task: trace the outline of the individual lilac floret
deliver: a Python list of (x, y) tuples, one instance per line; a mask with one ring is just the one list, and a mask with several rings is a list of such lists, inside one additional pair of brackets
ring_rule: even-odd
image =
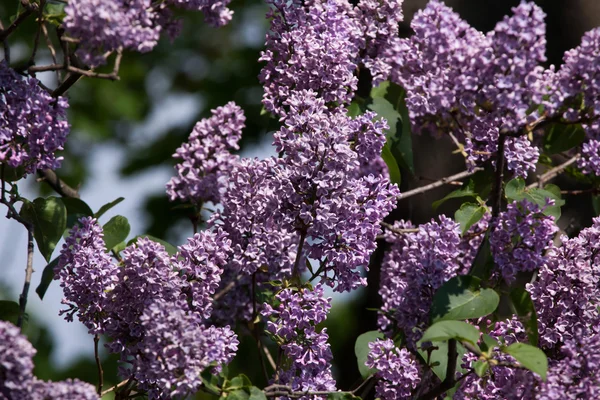
[(600, 140), (591, 139), (587, 142), (583, 144), (581, 152), (582, 157), (579, 159), (578, 165), (584, 173), (600, 176)]
[(231, 21), (234, 12), (227, 7), (231, 0), (168, 0), (168, 3), (175, 5), (177, 7), (189, 10), (195, 10), (202, 11), (204, 14), (205, 21), (209, 24), (215, 27), (220, 27), (225, 25)]
[(113, 300), (109, 308), (111, 319), (107, 332), (112, 340), (107, 346), (112, 352), (124, 355), (133, 354), (138, 351), (136, 344), (145, 333), (139, 319), (149, 303), (160, 300), (175, 303), (180, 297), (184, 281), (170, 264), (170, 257), (163, 246), (147, 238), (139, 238), (136, 243), (126, 248), (122, 253), (123, 265), (119, 270), (119, 280), (112, 293)]
[(54, 271), (54, 279), (59, 279), (64, 292), (62, 303), (68, 305), (68, 309), (61, 311), (61, 315), (65, 313), (67, 321), (72, 321), (76, 312), (79, 319), (88, 329), (91, 334), (105, 333), (108, 321), (107, 309), (112, 301), (111, 293), (118, 281), (119, 268), (113, 264), (105, 246), (102, 229), (93, 217), (83, 217), (71, 230), (62, 248), (58, 263)]
[(370, 352), (365, 363), (367, 367), (377, 369), (376, 376), (379, 380), (376, 389), (376, 397), (386, 400), (391, 400), (410, 399), (412, 391), (416, 388), (420, 381), (420, 372), (416, 361), (409, 351), (403, 348), (399, 350), (390, 339), (382, 340), (378, 339), (374, 342), (369, 343)]
[(202, 383), (201, 372), (213, 365), (221, 366), (230, 362), (237, 350), (239, 342), (234, 332), (227, 328), (204, 327), (199, 322), (196, 314), (186, 313), (186, 302), (169, 302), (158, 300), (147, 307), (140, 319), (145, 334), (138, 345), (139, 351), (132, 363), (135, 379), (139, 381), (141, 388), (148, 390), (149, 399), (158, 399), (188, 396), (198, 391)]
[(61, 157), (56, 157), (55, 153), (63, 149), (70, 127), (66, 119), (66, 110), (68, 106), (66, 99), (62, 97), (54, 98), (41, 88), (37, 79), (18, 75), (13, 69), (9, 68), (6, 62), (2, 61), (0, 65), (0, 164), (5, 164), (14, 168), (22, 166), (29, 173), (33, 173), (38, 169), (57, 169), (60, 165)]
[(150, 0), (79, 0), (69, 2), (65, 8), (66, 15), (63, 24), (68, 35), (80, 41), (77, 51), (83, 62), (91, 66), (97, 66), (106, 63), (104, 53), (122, 48), (140, 52), (150, 51), (157, 43), (160, 36), (161, 26), (158, 22), (161, 16)]
[(245, 125), (245, 117), (242, 109), (233, 102), (230, 102), (224, 106), (212, 110), (212, 116), (199, 121), (195, 126), (187, 142), (178, 148), (173, 157), (183, 160), (176, 165), (177, 176), (172, 178), (167, 184), (167, 193), (171, 201), (176, 200), (186, 201), (198, 204), (209, 201), (215, 203), (219, 203), (226, 181), (227, 175), (235, 159), (229, 151), (239, 149), (238, 141), (241, 137), (241, 132)]
[(370, 71), (373, 78), (373, 85), (376, 86), (381, 82), (388, 79), (391, 72), (392, 64), (386, 57), (390, 54), (395, 40), (398, 36), (398, 28), (399, 24), (404, 18), (402, 11), (403, 0), (361, 0), (355, 10), (365, 37), (363, 63)]
[[(297, 291), (286, 289), (282, 290), (275, 298), (281, 303), (275, 308), (266, 303), (261, 314), (268, 319), (267, 326), (267, 331), (284, 343), (281, 347), (285, 356), (290, 360), (289, 367), (278, 370), (279, 383), (291, 386), (293, 391), (336, 391), (335, 382), (331, 374), (331, 365), (332, 355), (325, 328), (318, 333), (315, 326), (324, 321), (330, 309), (330, 299), (323, 298), (323, 289), (321, 285), (316, 285), (314, 290), (304, 289)], [(310, 396), (305, 399), (325, 399), (326, 396)]]
[(561, 400), (594, 399), (600, 397), (600, 334), (594, 333), (587, 335), (580, 332), (566, 342), (560, 349), (559, 360), (550, 362), (547, 381), (541, 383), (536, 400)]
[(318, 0), (304, 3), (300, 1), (267, 0), (272, 7), (267, 16), (271, 21), (271, 28), (266, 37), (266, 51), (262, 52), (259, 60), (266, 62), (260, 74), (259, 78), (264, 87), (263, 103), (266, 110), (283, 117), (287, 112), (284, 103), (294, 91), (313, 90), (327, 103), (346, 104), (350, 102), (357, 85), (357, 79), (354, 73), (359, 49), (358, 42), (361, 35), (361, 28), (353, 17), (350, 4), (345, 0)]
[(66, 379), (68, 380), (56, 382), (48, 381), (48, 382), (36, 380), (32, 386), (34, 394), (30, 399), (33, 400), (60, 399), (94, 400), (99, 400), (100, 398), (97, 393), (96, 388), (91, 384), (75, 379)]
[(550, 249), (547, 256), (549, 261), (541, 267), (536, 281), (526, 286), (534, 303), (536, 311), (540, 336), (540, 345), (546, 349), (552, 349), (573, 338), (576, 332), (585, 331), (594, 325), (598, 317), (597, 305), (600, 304), (600, 218), (594, 218), (592, 226), (581, 231), (577, 237), (570, 239), (564, 236), (559, 247)]
[(490, 247), (498, 271), (507, 283), (511, 284), (519, 272), (531, 272), (538, 269), (548, 261), (544, 253), (552, 244), (553, 237), (558, 230), (553, 217), (542, 214), (544, 209), (554, 203), (551, 199), (544, 208), (525, 200), (510, 203), (505, 211), (500, 214), (490, 237)]
[[(386, 314), (379, 317), (379, 325), (383, 330), (393, 332), (396, 327), (403, 331), (409, 347), (414, 347), (428, 323), (430, 309), (434, 293), (445, 282), (455, 276), (460, 267), (459, 262), (460, 228), (458, 224), (444, 216), (439, 216), (439, 222), (432, 221), (419, 226), (417, 233), (408, 233), (395, 237), (389, 250), (385, 255), (382, 267), (380, 288), (379, 292), (383, 300), (382, 311)], [(399, 228), (409, 228), (409, 224), (398, 222), (394, 225)]]
[(33, 379), (33, 369), (34, 367), (32, 359), (36, 351), (24, 335), (21, 334), (20, 329), (11, 323), (6, 321), (0, 321), (0, 398), (7, 399), (26, 400), (31, 398), (31, 384)]
[(215, 232), (204, 231), (195, 235), (184, 245), (178, 247), (179, 251), (172, 259), (172, 265), (185, 280), (183, 291), (188, 297), (190, 307), (205, 319), (209, 318), (212, 310), (212, 297), (219, 285), (224, 266), (227, 261), (231, 243), (226, 234), (221, 229)]

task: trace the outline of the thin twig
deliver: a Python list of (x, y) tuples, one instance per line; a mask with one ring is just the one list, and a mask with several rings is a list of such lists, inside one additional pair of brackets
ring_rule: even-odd
[(40, 0), (38, 12), (38, 29), (36, 30), (36, 34), (34, 40), (33, 46), (32, 53), (29, 60), (27, 65), (33, 65), (35, 62), (35, 58), (38, 50), (40, 35), (41, 37), (42, 25), (44, 24), (43, 13), (42, 11), (45, 5), (45, 0)]
[(95, 359), (98, 371), (98, 380), (97, 393), (102, 396), (103, 378), (103, 369), (101, 363), (101, 361), (99, 355), (99, 334), (95, 334), (94, 339), (94, 351)]
[(391, 232), (395, 233), (399, 235), (403, 235), (409, 233), (415, 233), (419, 231), (419, 229), (417, 228), (397, 228), (393, 226), (394, 225), (382, 221), (380, 224), (382, 227)]
[(578, 161), (581, 156), (579, 153), (574, 156), (565, 162), (557, 166), (552, 168), (540, 176), (538, 178), (537, 182), (532, 184), (527, 187), (529, 188), (533, 188), (537, 187), (541, 188), (549, 181), (553, 179), (561, 173), (567, 168), (571, 165)]
[(101, 392), (101, 396), (104, 396), (109, 393), (115, 391), (120, 388), (125, 386), (129, 383), (131, 379), (126, 379), (111, 387)]
[(448, 358), (446, 372), (446, 376), (444, 380), (438, 385), (423, 395), (418, 399), (423, 400), (433, 400), (445, 392), (451, 389), (455, 385), (457, 381), (455, 376), (456, 372), (456, 363), (458, 355), (457, 348), (457, 343), (455, 339), (450, 339), (448, 342)]
[(22, 13), (20, 13), (17, 17), (7, 28), (0, 31), (0, 41), (4, 41), (9, 35), (13, 33), (16, 28), (35, 11), (38, 9), (38, 5), (34, 3), (35, 4), (31, 4), (28, 0), (21, 0), (21, 3), (25, 9)]
[(26, 272), (25, 279), (22, 292), (19, 298), (19, 313), (17, 321), (17, 327), (22, 328), (23, 323), (26, 309), (28, 293), (30, 287), (33, 270), (33, 258), (34, 252), (33, 231), (31, 227), (27, 227), (28, 232), (27, 253), (27, 257)]
[(52, 189), (63, 197), (80, 198), (78, 190), (71, 187), (59, 178), (53, 170), (47, 169), (42, 170), (37, 170), (38, 176), (40, 177), (40, 181), (46, 182)]
[(437, 188), (444, 185), (470, 176), (474, 174), (479, 171), (483, 170), (483, 168), (477, 167), (470, 171), (464, 171), (460, 173), (451, 176), (445, 177), (437, 181), (432, 183), (400, 194), (397, 198), (397, 200), (402, 200), (412, 196), (424, 193)]
[[(10, 64), (10, 47), (7, 40), (6, 41), (6, 37), (2, 42), (4, 53), (4, 58), (7, 64)], [(1, 20), (0, 21), (0, 32), (4, 30), (4, 26)]]

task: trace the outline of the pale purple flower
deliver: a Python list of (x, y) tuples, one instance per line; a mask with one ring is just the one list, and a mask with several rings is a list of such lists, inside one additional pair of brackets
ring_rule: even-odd
[(32, 384), (32, 390), (33, 392), (31, 400), (64, 399), (91, 400), (99, 400), (100, 398), (97, 393), (96, 389), (92, 384), (75, 379), (66, 379), (68, 380), (56, 382), (35, 380)]
[(32, 395), (33, 368), (34, 367), (32, 359), (36, 351), (26, 337), (21, 333), (19, 328), (6, 321), (0, 321), (0, 399), (29, 400)]
[(392, 340), (388, 339), (383, 340), (378, 339), (374, 342), (369, 343), (370, 352), (365, 363), (366, 367), (378, 369), (375, 376), (379, 379), (376, 388), (376, 397), (386, 400), (391, 400), (410, 399), (412, 392), (417, 386), (421, 379), (418, 363), (407, 349), (398, 349)]

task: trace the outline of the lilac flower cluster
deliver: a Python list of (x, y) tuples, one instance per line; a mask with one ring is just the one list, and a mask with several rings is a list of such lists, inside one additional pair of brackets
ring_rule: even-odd
[(113, 264), (102, 241), (102, 230), (94, 219), (87, 217), (80, 220), (66, 240), (55, 273), (65, 290), (65, 302), (71, 306), (66, 317), (71, 320), (75, 312), (92, 333), (104, 333), (112, 340), (106, 345), (111, 352), (120, 354), (122, 363), (131, 367), (122, 371), (125, 376), (135, 378), (142, 389), (147, 390), (151, 399), (188, 395), (198, 390), (201, 384), (198, 373), (209, 367), (229, 362), (237, 350), (238, 340), (229, 327), (217, 328), (205, 324), (212, 310), (212, 297), (219, 284), (230, 246), (226, 233), (218, 229), (197, 234), (178, 249), (178, 253), (170, 257), (163, 246), (146, 238), (141, 238), (122, 252), (121, 267)]
[(390, 339), (382, 340), (378, 339), (374, 342), (369, 343), (370, 352), (365, 363), (367, 367), (377, 369), (376, 376), (380, 379), (376, 387), (376, 396), (384, 400), (391, 400), (410, 399), (412, 392), (420, 382), (420, 372), (417, 362), (407, 349), (398, 349)]
[[(499, 135), (504, 131), (517, 132), (528, 122), (536, 118), (535, 114), (526, 114), (534, 98), (540, 96), (532, 90), (544, 75), (539, 63), (544, 61), (545, 36), (544, 14), (541, 9), (532, 3), (524, 3), (513, 9), (514, 15), (499, 23), (494, 30), (485, 35), (472, 28), (450, 9), (436, 0), (432, 0), (425, 9), (416, 14), (411, 25), (416, 34), (408, 39), (398, 39), (391, 49), (392, 79), (407, 89), (407, 104), (414, 127), (443, 132), (450, 130), (464, 141), (469, 163), (473, 165), (487, 160), (496, 152)], [(509, 169), (518, 175), (526, 176), (528, 171), (534, 169), (539, 153), (525, 136), (507, 138), (505, 155)]]
[[(461, 242), (459, 225), (445, 216), (439, 216), (439, 222), (432, 221), (419, 226), (417, 233), (408, 233), (394, 238), (382, 264), (380, 288), (379, 292), (383, 300), (382, 310), (384, 314), (379, 317), (380, 328), (384, 331), (392, 331), (399, 329), (404, 332), (409, 348), (413, 347), (420, 338), (427, 323), (433, 296), (437, 289), (445, 282), (456, 275), (460, 267), (458, 262), (460, 254), (459, 247)], [(393, 225), (398, 228), (410, 228), (410, 224), (399, 221)]]
[(33, 173), (38, 169), (57, 169), (60, 165), (61, 157), (56, 157), (55, 153), (63, 149), (70, 127), (66, 119), (67, 100), (62, 97), (54, 98), (41, 88), (37, 79), (18, 75), (13, 69), (9, 68), (6, 62), (2, 61), (0, 65), (0, 163), (8, 165), (14, 168), (21, 166), (25, 168), (28, 173)]
[(103, 65), (106, 61), (106, 53), (115, 51), (119, 49), (127, 49), (139, 52), (148, 52), (155, 47), (163, 30), (173, 37), (177, 34), (179, 27), (177, 21), (173, 20), (172, 13), (168, 6), (173, 6), (191, 10), (198, 10), (204, 12), (206, 21), (213, 26), (222, 26), (230, 21), (233, 12), (227, 8), (228, 0), (169, 0), (157, 3), (150, 0), (79, 0), (69, 2), (65, 8), (66, 15), (63, 22), (67, 34), (79, 40), (79, 45), (77, 51), (83, 62), (91, 66)]
[(20, 333), (20, 329), (9, 322), (0, 321), (0, 399), (21, 400), (40, 400), (66, 398), (75, 398), (85, 400), (100, 400), (93, 385), (76, 380), (68, 380), (60, 382), (43, 382), (34, 377), (33, 372), (34, 365), (32, 359), (36, 351), (26, 337)]
[[(290, 361), (289, 367), (278, 371), (279, 383), (291, 386), (294, 391), (336, 391), (335, 382), (331, 373), (331, 365), (332, 355), (330, 347), (327, 342), (328, 336), (325, 328), (318, 332), (315, 326), (325, 320), (329, 311), (331, 299), (325, 299), (322, 286), (317, 284), (313, 290), (303, 289), (296, 291), (289, 289), (282, 290), (275, 298), (280, 302), (275, 309), (269, 304), (265, 304), (261, 314), (268, 319), (267, 329), (280, 344), (284, 354)], [(306, 399), (325, 399), (321, 396), (307, 396)]]
[[(519, 272), (530, 272), (538, 269), (548, 260), (544, 253), (551, 245), (554, 235), (558, 230), (553, 217), (544, 215), (543, 209), (527, 200), (515, 202), (508, 205), (507, 210), (501, 213), (490, 236), (490, 247), (499, 273), (508, 284), (512, 283)], [(547, 205), (552, 205), (551, 200)]]
[(241, 137), (241, 132), (244, 127), (245, 119), (242, 109), (233, 102), (229, 102), (225, 106), (212, 110), (212, 116), (198, 122), (191, 133), (187, 143), (178, 148), (173, 157), (183, 160), (176, 165), (177, 176), (172, 178), (167, 184), (167, 193), (171, 201), (176, 200), (187, 201), (197, 204), (209, 201), (215, 203), (219, 202), (226, 183), (226, 175), (236, 159), (229, 151), (239, 149), (238, 141)]
[(318, 0), (305, 3), (299, 1), (267, 0), (272, 8), (267, 16), (271, 21), (271, 27), (266, 39), (267, 50), (261, 53), (260, 61), (267, 62), (258, 76), (264, 87), (263, 104), (267, 110), (282, 117), (287, 113), (285, 103), (295, 91), (313, 90), (328, 104), (346, 104), (350, 102), (357, 84), (357, 79), (354, 73), (359, 46), (358, 42), (361, 35), (361, 28), (352, 14), (352, 8), (346, 0)]
[(600, 218), (594, 218), (592, 226), (581, 231), (577, 237), (570, 239), (563, 237), (561, 246), (549, 249), (548, 262), (541, 266), (536, 281), (527, 285), (528, 290), (534, 303), (538, 320), (540, 337), (540, 344), (543, 348), (552, 349), (573, 338), (576, 332), (584, 332), (596, 324), (599, 315), (596, 307), (600, 302)]

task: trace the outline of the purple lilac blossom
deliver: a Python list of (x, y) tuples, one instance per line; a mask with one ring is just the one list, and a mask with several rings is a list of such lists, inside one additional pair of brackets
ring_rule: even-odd
[(111, 318), (107, 318), (107, 308), (112, 303), (111, 293), (118, 281), (119, 268), (113, 264), (105, 246), (102, 229), (93, 217), (83, 217), (71, 230), (62, 248), (58, 263), (54, 271), (54, 279), (59, 279), (64, 292), (62, 303), (68, 305), (68, 309), (61, 311), (61, 315), (65, 313), (67, 321), (72, 321), (76, 312), (80, 321), (87, 327), (90, 334), (104, 333)]
[(0, 65), (0, 163), (5, 164), (14, 168), (21, 166), (29, 173), (33, 173), (38, 169), (55, 169), (59, 167), (62, 157), (56, 157), (55, 153), (63, 149), (70, 127), (66, 119), (66, 111), (68, 104), (64, 97), (54, 98), (40, 87), (37, 79), (18, 75), (13, 69), (9, 68), (6, 62), (2, 61)]
[[(439, 222), (433, 221), (419, 226), (417, 233), (408, 233), (394, 237), (389, 251), (385, 254), (381, 272), (380, 294), (383, 302), (382, 310), (384, 314), (379, 317), (380, 328), (386, 332), (392, 332), (397, 328), (404, 332), (409, 348), (415, 346), (428, 322), (429, 313), (434, 293), (443, 283), (455, 276), (460, 268), (459, 262), (460, 228), (458, 224), (444, 216), (439, 216)], [(400, 221), (393, 225), (400, 228), (412, 227), (408, 224)]]
[(562, 236), (562, 244), (558, 247), (550, 249), (547, 255), (549, 261), (541, 266), (536, 280), (526, 286), (534, 303), (538, 320), (538, 328), (540, 336), (540, 346), (545, 349), (552, 349), (573, 338), (576, 332), (585, 331), (594, 325), (598, 318), (597, 306), (600, 302), (600, 218), (593, 219), (593, 225), (581, 231), (579, 235), (571, 239)]
[(420, 381), (420, 373), (417, 362), (407, 349), (398, 349), (390, 339), (382, 340), (378, 339), (374, 342), (369, 343), (370, 352), (365, 363), (367, 367), (377, 369), (376, 376), (379, 380), (376, 387), (376, 396), (384, 400), (393, 400), (410, 399), (412, 391), (416, 388)]
[(581, 159), (579, 161), (579, 166), (584, 173), (600, 175), (600, 124), (599, 120), (600, 114), (600, 74), (599, 70), (600, 62), (600, 28), (596, 28), (584, 34), (580, 46), (565, 53), (563, 64), (558, 72), (558, 87), (560, 95), (564, 98), (563, 109), (563, 117), (568, 121), (581, 121), (586, 133), (587, 142), (583, 146)]
[(266, 50), (262, 52), (259, 60), (266, 63), (258, 77), (264, 88), (263, 102), (265, 109), (281, 117), (286, 115), (287, 111), (284, 102), (295, 92), (306, 90), (314, 90), (326, 103), (345, 104), (350, 102), (357, 85), (357, 79), (354, 74), (359, 48), (361, 29), (357, 21), (353, 16), (350, 4), (345, 0), (316, 0), (304, 3), (300, 1), (268, 0), (272, 8), (266, 17), (271, 19), (271, 27), (266, 39)]
[[(325, 328), (318, 332), (315, 327), (325, 320), (330, 309), (331, 298), (324, 298), (323, 288), (319, 283), (313, 290), (303, 289), (296, 291), (285, 289), (278, 293), (276, 297), (280, 304), (274, 308), (269, 304), (265, 304), (261, 313), (267, 320), (267, 332), (283, 341), (282, 349), (286, 357), (290, 360), (289, 367), (278, 371), (279, 383), (291, 386), (293, 391), (336, 391), (335, 382), (331, 373), (331, 365), (332, 355), (330, 347), (327, 342), (328, 336)], [(327, 396), (303, 396), (302, 399), (321, 400)]]
[(562, 400), (595, 399), (600, 397), (600, 334), (595, 332), (591, 334), (584, 334), (578, 331), (572, 339), (567, 340), (561, 348), (558, 360), (551, 360), (549, 368), (547, 381), (541, 384), (535, 400)]
[(29, 400), (32, 395), (31, 383), (33, 379), (33, 369), (34, 367), (32, 359), (36, 351), (24, 335), (21, 334), (20, 329), (11, 323), (6, 321), (0, 321), (0, 399)]
[(531, 272), (538, 269), (548, 261), (544, 253), (552, 244), (553, 238), (558, 229), (554, 222), (554, 218), (543, 214), (544, 209), (554, 203), (551, 199), (544, 208), (525, 200), (510, 203), (505, 211), (500, 214), (490, 236), (490, 247), (498, 271), (504, 280), (509, 284), (513, 282), (519, 272)]
[(186, 301), (168, 302), (161, 299), (147, 306), (139, 319), (145, 333), (137, 346), (140, 350), (133, 361), (134, 377), (140, 382), (140, 386), (148, 391), (149, 399), (158, 399), (188, 396), (198, 391), (202, 383), (201, 372), (214, 364), (219, 365), (229, 363), (237, 351), (239, 342), (236, 335), (229, 327), (219, 328), (202, 326), (199, 322), (198, 315), (186, 312)]
[[(369, 258), (376, 246), (375, 239), (380, 230), (379, 223), (395, 206), (398, 189), (382, 176), (359, 177), (361, 164), (373, 157), (379, 157), (383, 143), (383, 124), (370, 123), (371, 114), (352, 119), (346, 115), (345, 109), (328, 110), (323, 99), (317, 97), (315, 92), (303, 91), (290, 96), (286, 103), (290, 110), (280, 130), (276, 132), (274, 144), (283, 158), (278, 172), (281, 223), (291, 223), (300, 236), (307, 239), (304, 245), (305, 256), (318, 261), (323, 267), (323, 281), (338, 291), (347, 291), (366, 284), (366, 279), (360, 275), (359, 267), (368, 265)], [(357, 140), (357, 133), (365, 137)]]
[[(542, 96), (531, 88), (542, 89), (543, 85), (536, 84), (539, 80), (549, 78), (539, 64), (545, 61), (545, 37), (544, 12), (532, 3), (523, 3), (512, 10), (514, 15), (499, 22), (494, 30), (485, 35), (472, 28), (455, 13), (439, 1), (432, 0), (424, 10), (417, 13), (411, 24), (416, 34), (407, 39), (398, 39), (390, 49), (389, 59), (393, 60), (392, 79), (407, 89), (407, 106), (415, 130), (423, 129), (441, 133), (451, 131), (464, 143), (469, 165), (473, 166), (489, 160), (496, 151), (500, 132), (520, 132), (524, 125), (538, 117), (537, 113), (527, 114), (533, 100)], [(505, 153), (508, 169), (520, 176), (526, 176), (529, 170), (534, 170), (540, 151), (530, 143), (526, 136), (507, 138)]]
[(376, 86), (381, 82), (387, 80), (391, 72), (392, 66), (392, 62), (386, 58), (389, 55), (394, 44), (394, 40), (398, 37), (398, 25), (404, 18), (402, 11), (403, 0), (361, 0), (355, 10), (357, 19), (363, 29), (364, 43), (362, 62), (370, 71), (373, 78), (373, 85)]
[(34, 392), (30, 400), (66, 399), (89, 400), (99, 400), (100, 398), (97, 393), (96, 388), (91, 384), (75, 379), (66, 379), (68, 380), (56, 382), (35, 380), (32, 384), (33, 392)]
[(168, 3), (180, 8), (188, 10), (195, 10), (202, 11), (206, 22), (215, 27), (220, 27), (225, 25), (231, 21), (234, 12), (227, 7), (231, 0), (168, 0)]
[(171, 201), (176, 200), (187, 201), (198, 204), (209, 201), (215, 203), (219, 202), (226, 183), (228, 173), (237, 158), (230, 153), (230, 151), (239, 149), (238, 141), (241, 137), (241, 132), (245, 125), (245, 117), (242, 109), (233, 102), (230, 102), (224, 106), (212, 110), (212, 116), (197, 122), (187, 142), (177, 149), (174, 157), (183, 160), (176, 165), (177, 173), (167, 184), (167, 193)]

